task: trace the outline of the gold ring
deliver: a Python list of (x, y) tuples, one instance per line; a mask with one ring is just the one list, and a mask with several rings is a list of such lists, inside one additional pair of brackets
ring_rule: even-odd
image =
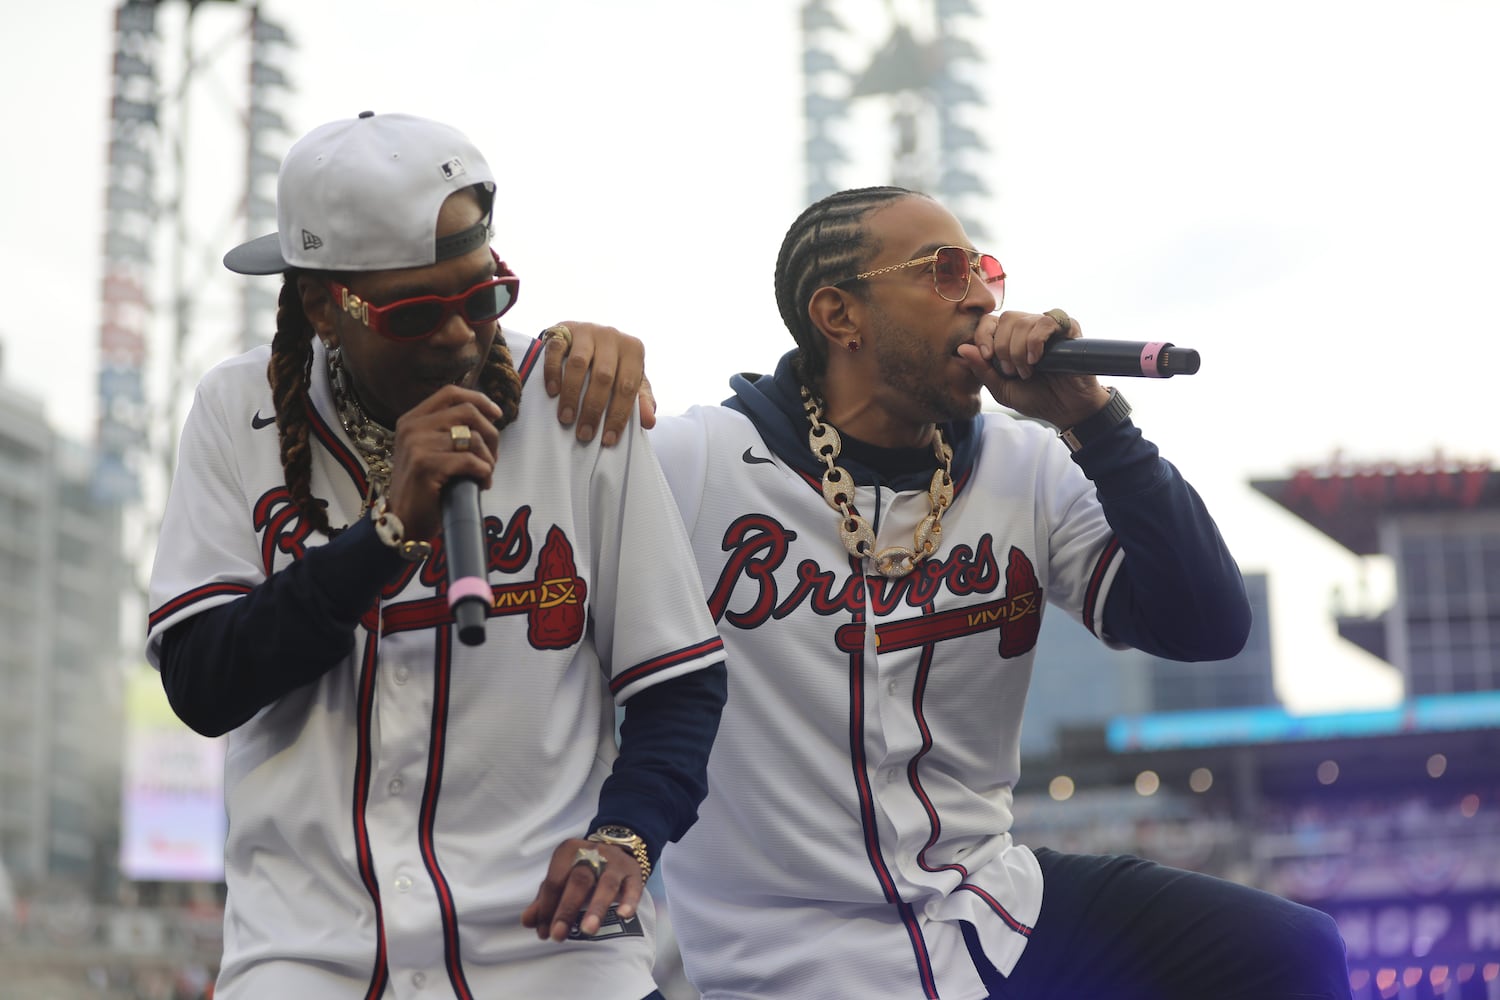
[(1064, 336), (1069, 332), (1071, 321), (1067, 313), (1061, 309), (1052, 309), (1045, 312), (1044, 314), (1058, 323)]
[(546, 340), (555, 338), (560, 339), (563, 343), (565, 352), (571, 348), (572, 340), (572, 335), (570, 330), (565, 324), (556, 324), (549, 327), (542, 332), (541, 339)]
[(466, 424), (458, 424), (450, 427), (450, 437), (454, 451), (465, 452), (470, 450), (472, 434), (471, 429)]
[(601, 875), (606, 863), (604, 856), (596, 848), (579, 848), (576, 853), (573, 868), (584, 864), (592, 870), (596, 879)]

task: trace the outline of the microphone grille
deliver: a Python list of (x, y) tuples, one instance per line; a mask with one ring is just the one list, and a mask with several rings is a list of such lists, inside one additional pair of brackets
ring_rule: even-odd
[(1194, 374), (1198, 372), (1200, 365), (1200, 356), (1196, 350), (1169, 346), (1160, 353), (1160, 370), (1168, 375), (1183, 374)]

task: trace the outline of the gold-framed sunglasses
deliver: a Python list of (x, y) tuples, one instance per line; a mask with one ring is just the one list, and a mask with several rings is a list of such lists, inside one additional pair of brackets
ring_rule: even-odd
[(864, 272), (834, 283), (832, 287), (839, 287), (854, 282), (912, 267), (931, 264), (935, 291), (946, 301), (962, 302), (969, 292), (971, 276), (978, 274), (996, 298), (996, 310), (1003, 304), (1006, 273), (996, 257), (963, 247), (943, 246), (931, 254), (900, 263)]

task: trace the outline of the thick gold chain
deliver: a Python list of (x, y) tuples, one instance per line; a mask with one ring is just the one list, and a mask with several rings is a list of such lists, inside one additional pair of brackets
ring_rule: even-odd
[(340, 421), (367, 466), (368, 489), (360, 512), (362, 518), (377, 497), (384, 493), (390, 482), (394, 433), (367, 416), (348, 385), (339, 350), (333, 349), (328, 352), (328, 363), (331, 386)]
[(930, 510), (914, 530), (913, 548), (894, 546), (875, 552), (875, 535), (870, 523), (853, 508), (855, 484), (850, 473), (835, 463), (842, 449), (837, 429), (822, 421), (823, 404), (804, 387), (801, 391), (804, 408), (810, 422), (809, 443), (814, 455), (826, 464), (822, 485), (825, 501), (841, 515), (839, 529), (842, 542), (849, 553), (859, 558), (873, 558), (877, 573), (888, 578), (900, 578), (910, 573), (920, 561), (936, 552), (941, 540), (941, 521), (953, 498), (953, 481), (951, 475), (952, 449), (944, 442), (940, 429), (934, 428), (933, 448), (940, 465), (934, 473), (928, 493)]

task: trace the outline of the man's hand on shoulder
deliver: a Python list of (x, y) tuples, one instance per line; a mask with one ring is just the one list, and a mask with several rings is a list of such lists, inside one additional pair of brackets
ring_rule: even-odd
[(546, 344), (543, 371), (547, 394), (559, 400), (558, 418), (565, 425), (576, 425), (576, 438), (584, 443), (592, 439), (603, 416), (603, 446), (613, 446), (624, 431), (633, 405), (639, 398), (642, 427), (649, 429), (656, 424), (656, 405), (644, 368), (644, 342), (615, 328), (591, 323), (566, 321), (549, 328), (544, 337)]

